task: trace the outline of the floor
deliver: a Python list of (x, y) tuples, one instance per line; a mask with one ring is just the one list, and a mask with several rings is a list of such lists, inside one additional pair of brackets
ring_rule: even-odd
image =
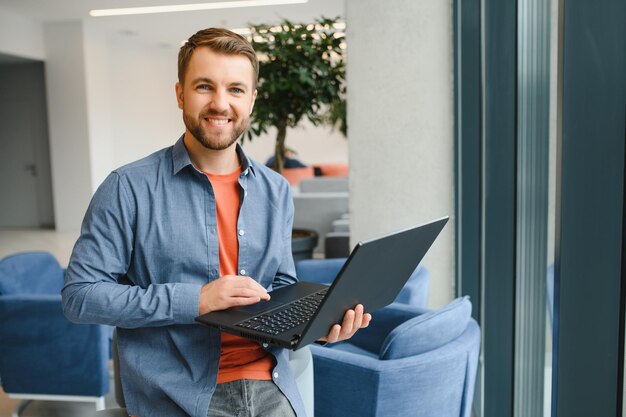
[[(20, 417), (90, 417), (96, 412), (95, 405), (90, 403), (44, 401), (33, 401), (20, 415)], [(19, 400), (9, 399), (5, 393), (0, 387), (0, 417), (10, 417), (12, 412), (19, 403)], [(110, 388), (109, 392), (105, 398), (105, 404), (106, 408), (118, 408), (114, 398), (113, 383), (111, 376)]]
[(42, 250), (52, 253), (63, 267), (67, 266), (71, 253), (73, 247), (78, 237), (78, 231), (74, 232), (59, 232), (54, 230), (36, 229), (0, 229), (0, 258), (22, 251)]

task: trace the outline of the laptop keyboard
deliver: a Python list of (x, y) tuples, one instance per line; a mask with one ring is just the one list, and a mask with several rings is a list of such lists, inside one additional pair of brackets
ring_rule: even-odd
[(290, 304), (286, 308), (268, 313), (259, 315), (238, 324), (236, 326), (275, 335), (277, 335), (296, 327), (308, 321), (317, 310), (321, 302), (329, 289), (324, 289), (320, 291), (300, 299)]

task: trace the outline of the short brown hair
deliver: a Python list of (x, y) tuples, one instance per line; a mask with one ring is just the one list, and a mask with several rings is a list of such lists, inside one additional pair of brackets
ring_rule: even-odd
[(254, 50), (251, 45), (244, 37), (229, 30), (220, 28), (207, 28), (199, 31), (190, 37), (184, 45), (180, 49), (178, 57), (178, 78), (181, 85), (183, 84), (186, 72), (194, 50), (199, 47), (206, 46), (215, 52), (230, 55), (243, 55), (251, 62), (254, 71), (253, 90), (257, 87), (259, 68), (258, 60)]

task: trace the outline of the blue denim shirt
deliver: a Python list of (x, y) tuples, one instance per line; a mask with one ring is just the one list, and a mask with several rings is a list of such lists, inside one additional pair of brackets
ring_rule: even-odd
[[(174, 145), (112, 172), (97, 190), (88, 209), (67, 269), (62, 296), (63, 309), (69, 320), (81, 323), (100, 323), (118, 327), (121, 378), (128, 412), (141, 417), (206, 416), (216, 381), (221, 345), (220, 332), (195, 323), (201, 287), (219, 277), (219, 260), (215, 197), (209, 179), (193, 166), (181, 137)], [(294, 264), (291, 252), (291, 233), (294, 209), (289, 185), (283, 177), (246, 157), (238, 145), (237, 150), (242, 166), (239, 182), (242, 190), (240, 212), (237, 225), (239, 244), (239, 274), (252, 277), (269, 290), (296, 282)], [(277, 360), (272, 373), (274, 382), (290, 401), (298, 416), (305, 416), (304, 408), (288, 363), (288, 352), (284, 349), (264, 346)]]

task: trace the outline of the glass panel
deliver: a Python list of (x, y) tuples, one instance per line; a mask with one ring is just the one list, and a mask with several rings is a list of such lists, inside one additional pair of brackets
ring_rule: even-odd
[(546, 381), (546, 371), (549, 366), (550, 326), (546, 324), (551, 320), (551, 286), (546, 278), (551, 262), (548, 258), (550, 250), (549, 225), (550, 131), (549, 127), (550, 101), (550, 0), (520, 0), (518, 4), (517, 91), (518, 124), (517, 135), (517, 221), (516, 254), (516, 305), (514, 417), (546, 415), (546, 391), (549, 391), (550, 381)]
[(558, 108), (559, 104), (559, 95), (560, 89), (558, 88), (560, 77), (559, 68), (559, 53), (560, 49), (559, 38), (559, 6), (560, 0), (550, 0), (550, 18), (549, 22), (550, 28), (550, 77), (549, 134), (549, 149), (548, 172), (549, 179), (548, 192), (548, 214), (547, 243), (546, 304), (547, 311), (546, 318), (545, 356), (544, 393), (543, 417), (548, 417), (552, 416), (552, 370), (554, 307), (554, 272), (556, 243), (555, 239), (556, 221), (556, 183), (557, 161), (557, 138), (559, 133), (560, 115)]

